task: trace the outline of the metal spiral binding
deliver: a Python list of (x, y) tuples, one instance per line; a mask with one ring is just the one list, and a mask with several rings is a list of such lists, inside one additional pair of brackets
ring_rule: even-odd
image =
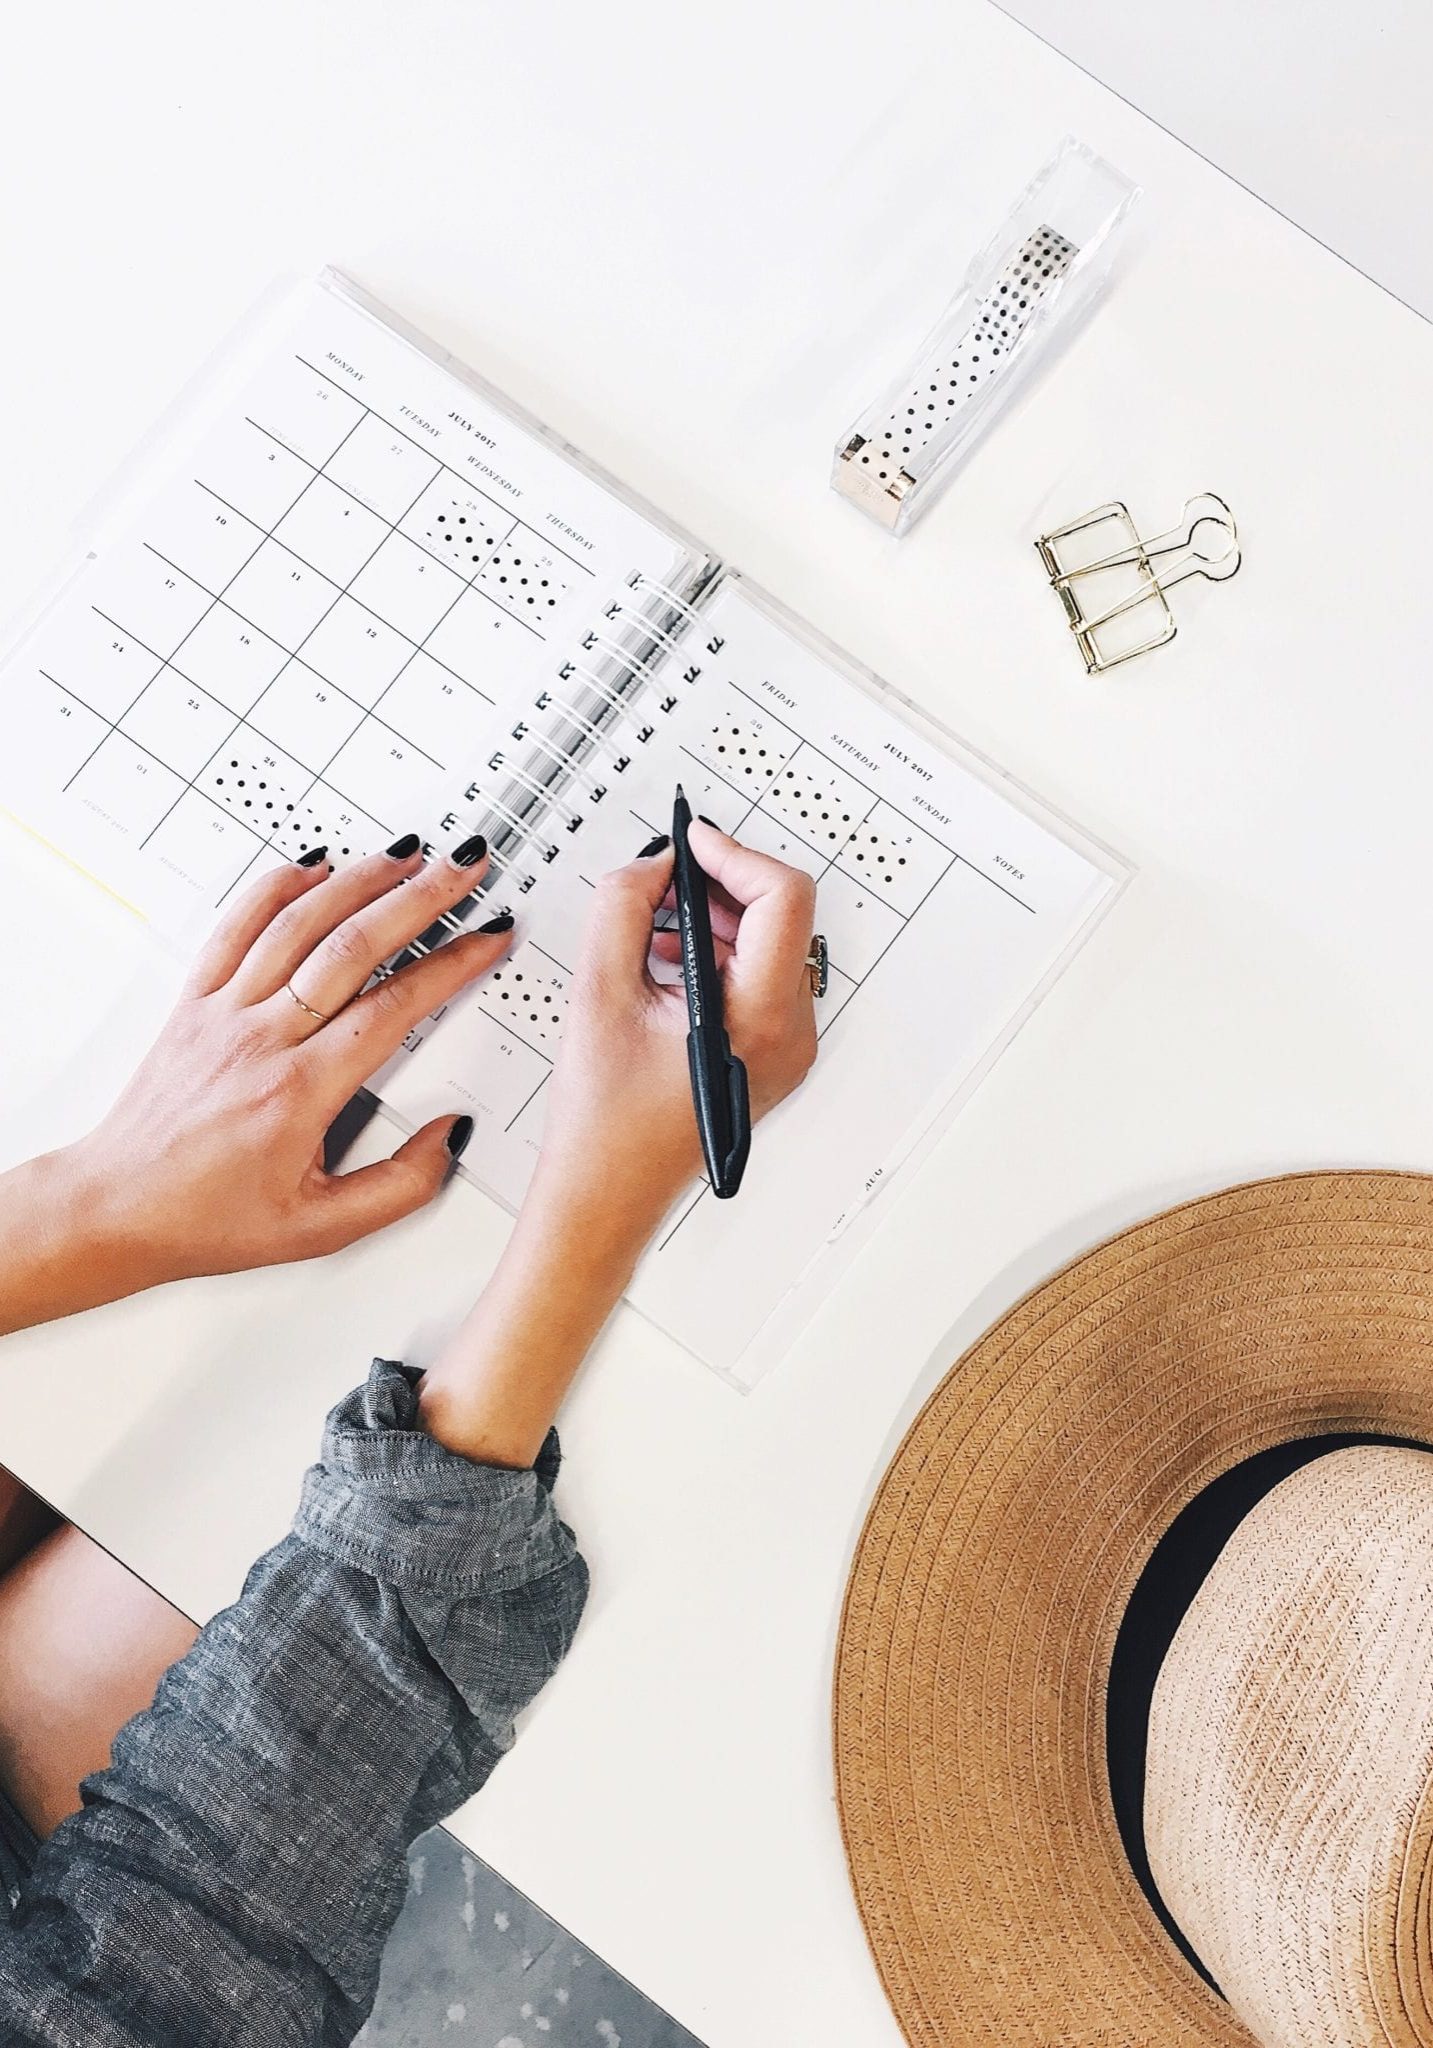
[[(584, 646), (600, 652), (608, 658), (642, 675), (646, 682), (656, 681), (656, 673), (647, 661), (628, 656), (623, 652), (620, 642), (614, 641), (607, 636), (594, 631), (587, 636)], [(678, 643), (671, 639), (664, 639), (662, 650), (664, 656), (675, 651)]]
[[(614, 725), (642, 732), (642, 722), (631, 701), (635, 693), (659, 680), (649, 657), (675, 654), (688, 627), (701, 618), (695, 606), (675, 591), (639, 574), (631, 588), (647, 590), (660, 599), (664, 616), (651, 617), (643, 605), (617, 599), (614, 613), (634, 621), (626, 641), (593, 628), (582, 645), (600, 654), (614, 671), (610, 678), (577, 661), (564, 661), (560, 674), (575, 678), (598, 703), (592, 714), (546, 686), (541, 693), (544, 709), (557, 715), (545, 730), (523, 725), (522, 741), (552, 772), (536, 772), (532, 758), (516, 761), (497, 756), (492, 781), (471, 781), (463, 793), (461, 816), (487, 832), (490, 872), (464, 902), (473, 908), (490, 895), (498, 877), (523, 894), (537, 879), (520, 866), (525, 850), (540, 863), (551, 862), (561, 852), (558, 843), (537, 837), (543, 819), (554, 809), (566, 819), (569, 833), (580, 828), (583, 812), (566, 799), (562, 789), (569, 776), (596, 787), (582, 756), (602, 750), (612, 738)], [(391, 973), (407, 959), (426, 956), (440, 926), (451, 936), (465, 929), (458, 907), (441, 914), (432, 927), (379, 973)], [(455, 809), (444, 822), (456, 829), (461, 814)], [(564, 723), (577, 740), (561, 744)], [(412, 1043), (424, 1034), (421, 1026)]]
[[(630, 704), (617, 692), (609, 688), (607, 684), (582, 664), (568, 660), (559, 672), (564, 680), (570, 675), (575, 675), (595, 694), (603, 700), (617, 717), (631, 723), (635, 722)], [(646, 680), (652, 680), (650, 673), (643, 668), (642, 672)], [(552, 696), (550, 689), (545, 694)]]
[(696, 607), (681, 597), (667, 585), (638, 572), (631, 585), (632, 589), (648, 589), (659, 595), (671, 609), (683, 617), (688, 624), (700, 622), (702, 616)]
[[(554, 707), (594, 745), (599, 745), (604, 737), (603, 729), (585, 718), (569, 700), (558, 696), (548, 687), (543, 693), (548, 705)], [(565, 767), (576, 770), (571, 752), (557, 747), (548, 740), (545, 749), (548, 758)], [(529, 730), (523, 737), (536, 744), (538, 735)]]
[(504, 759), (503, 770), (531, 793), (562, 811), (565, 816), (571, 818), (580, 815), (556, 791), (554, 787), (529, 774), (525, 769)]

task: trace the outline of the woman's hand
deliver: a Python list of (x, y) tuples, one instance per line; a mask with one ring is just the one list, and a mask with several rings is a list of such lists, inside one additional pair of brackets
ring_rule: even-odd
[(468, 894), (484, 875), (486, 848), (476, 839), (423, 867), (416, 834), (336, 874), (325, 863), (285, 866), (258, 881), (208, 940), (160, 1037), (106, 1118), (89, 1137), (0, 1181), (0, 1224), (7, 1238), (7, 1269), (0, 1287), (0, 1328), (15, 1328), (176, 1278), (299, 1259), (334, 1250), (420, 1207), (436, 1192), (471, 1129), (471, 1120), (444, 1116), (413, 1135), (386, 1161), (337, 1177), (323, 1169), (323, 1137), (343, 1106), (415, 1026), (495, 962), (507, 948), (509, 927), (463, 934), (366, 989), (373, 971)]
[[(677, 959), (677, 934), (653, 932), (654, 917), (669, 896), (673, 857), (666, 842), (599, 882), (548, 1101), (541, 1158), (512, 1236), (479, 1304), (424, 1378), (420, 1399), (425, 1424), (439, 1440), (481, 1462), (521, 1466), (534, 1460), (568, 1383), (629, 1279), (637, 1258), (669, 1207), (702, 1168), (686, 1047), (688, 1023), (684, 991), (652, 977), (650, 957)], [(691, 826), (692, 850), (709, 877), (713, 929), (723, 981), (724, 1018), (734, 1051), (746, 1064), (754, 1120), (797, 1086), (816, 1056), (816, 1030), (808, 967), (815, 894), (811, 879), (698, 821)], [(759, 1146), (748, 1172), (760, 1174)]]
[[(676, 931), (652, 932), (655, 914), (672, 903), (673, 852), (665, 843), (600, 879), (545, 1117), (545, 1133), (535, 1190), (538, 1200), (588, 1210), (595, 1225), (623, 1222), (639, 1247), (704, 1164), (693, 1107), (687, 1048), (688, 1016), (683, 985), (652, 978), (649, 955), (674, 963), (681, 957)], [(712, 925), (723, 988), (724, 1019), (733, 1050), (746, 1063), (753, 1123), (785, 1097), (804, 1077), (816, 1055), (816, 1032), (808, 960), (816, 890), (808, 875), (741, 844), (700, 819), (689, 828), (693, 853), (709, 877)]]

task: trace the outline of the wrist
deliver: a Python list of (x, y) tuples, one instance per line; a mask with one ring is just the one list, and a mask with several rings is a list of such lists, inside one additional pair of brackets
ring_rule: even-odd
[(141, 1234), (124, 1224), (114, 1176), (102, 1172), (82, 1141), (32, 1159), (0, 1178), (0, 1228), (7, 1245), (6, 1271), (0, 1286), (0, 1328), (12, 1330), (94, 1307), (148, 1287), (167, 1276), (157, 1270)]
[(441, 1443), (481, 1463), (520, 1467), (532, 1463), (568, 1383), (624, 1291), (640, 1254), (690, 1175), (674, 1162), (670, 1174), (659, 1174), (650, 1155), (629, 1175), (608, 1158), (601, 1178), (573, 1168), (560, 1153), (550, 1150), (542, 1155), (505, 1251), (472, 1314), (425, 1374), (419, 1397), (423, 1424)]
[(649, 1233), (633, 1204), (614, 1204), (548, 1163), (538, 1169), (498, 1265), (466, 1323), (423, 1376), (418, 1409), (426, 1429), (448, 1447), (480, 1463), (519, 1467), (532, 1464), (570, 1379), (623, 1292)]
[(620, 1294), (637, 1262), (690, 1176), (685, 1174), (655, 1175), (648, 1169), (626, 1177), (618, 1170), (597, 1176), (575, 1171), (565, 1162), (542, 1155), (520, 1212), (515, 1241), (534, 1237), (561, 1246), (568, 1263), (596, 1278), (611, 1273)]
[(179, 1269), (135, 1198), (140, 1178), (124, 1164), (117, 1165), (91, 1138), (82, 1139), (35, 1163), (48, 1169), (47, 1199), (69, 1267), (88, 1276), (98, 1300), (119, 1299), (180, 1276)]

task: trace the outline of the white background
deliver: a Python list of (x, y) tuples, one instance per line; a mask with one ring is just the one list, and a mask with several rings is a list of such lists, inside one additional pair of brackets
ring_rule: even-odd
[[(736, 0), (711, 13), (620, 0), (606, 9), (252, 2), (241, 13), (166, 6), (33, 10), (13, 21), (0, 133), (6, 319), (0, 332), (5, 597), (22, 597), (80, 506), (273, 274), (335, 260), (1139, 865), (1139, 880), (917, 1177), (891, 1195), (884, 1226), (782, 1368), (744, 1400), (623, 1312), (569, 1403), (564, 1501), (594, 1566), (594, 1600), (577, 1648), (460, 1832), (713, 2048), (879, 2048), (897, 2042), (850, 1903), (832, 1799), (827, 1701), (838, 1604), (865, 1498), (917, 1396), (997, 1312), (1066, 1256), (1180, 1195), (1309, 1163), (1430, 1163), (1429, 767), (1433, 738), (1426, 567), (1433, 333), (980, 0), (903, 0), (810, 9), (793, 0)], [(183, 1287), (17, 1340), (6, 1349), (0, 1454), (190, 1610), (209, 1611), (285, 1525), (325, 1407), (379, 1349), (421, 1362), (483, 1277), (504, 1223), (463, 1186), (419, 1222), (328, 1264)], [(894, 544), (825, 488), (835, 438), (910, 353), (1018, 189), (1071, 128), (1148, 188), (1117, 288), (1096, 319), (910, 539)], [(116, 907), (12, 827), (4, 827), (6, 1155), (15, 1157), (84, 1127), (163, 1006), (167, 972)], [(1222, 492), (1241, 519), (1247, 563), (1233, 584), (1179, 592), (1179, 640), (1102, 682), (1086, 679), (1030, 545), (1037, 532), (1115, 494), (1156, 527), (1197, 490)]]
[(1427, 92), (1433, 73), (1433, 13), (1423, 0), (1364, 0), (1356, 8), (1335, 0), (1198, 0), (999, 0), (1012, 15), (1413, 307), (1433, 319), (1433, 238), (1427, 230), (1426, 206), (1433, 179), (1433, 131)]

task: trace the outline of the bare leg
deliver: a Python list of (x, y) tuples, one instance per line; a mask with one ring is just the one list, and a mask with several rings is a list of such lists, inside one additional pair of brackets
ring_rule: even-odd
[(42, 1838), (79, 1805), (80, 1779), (108, 1764), (113, 1737), (129, 1718), (150, 1705), (161, 1674), (189, 1650), (198, 1632), (194, 1624), (79, 1530), (63, 1523), (44, 1536), (0, 1580), (0, 1778), (16, 1807)]

